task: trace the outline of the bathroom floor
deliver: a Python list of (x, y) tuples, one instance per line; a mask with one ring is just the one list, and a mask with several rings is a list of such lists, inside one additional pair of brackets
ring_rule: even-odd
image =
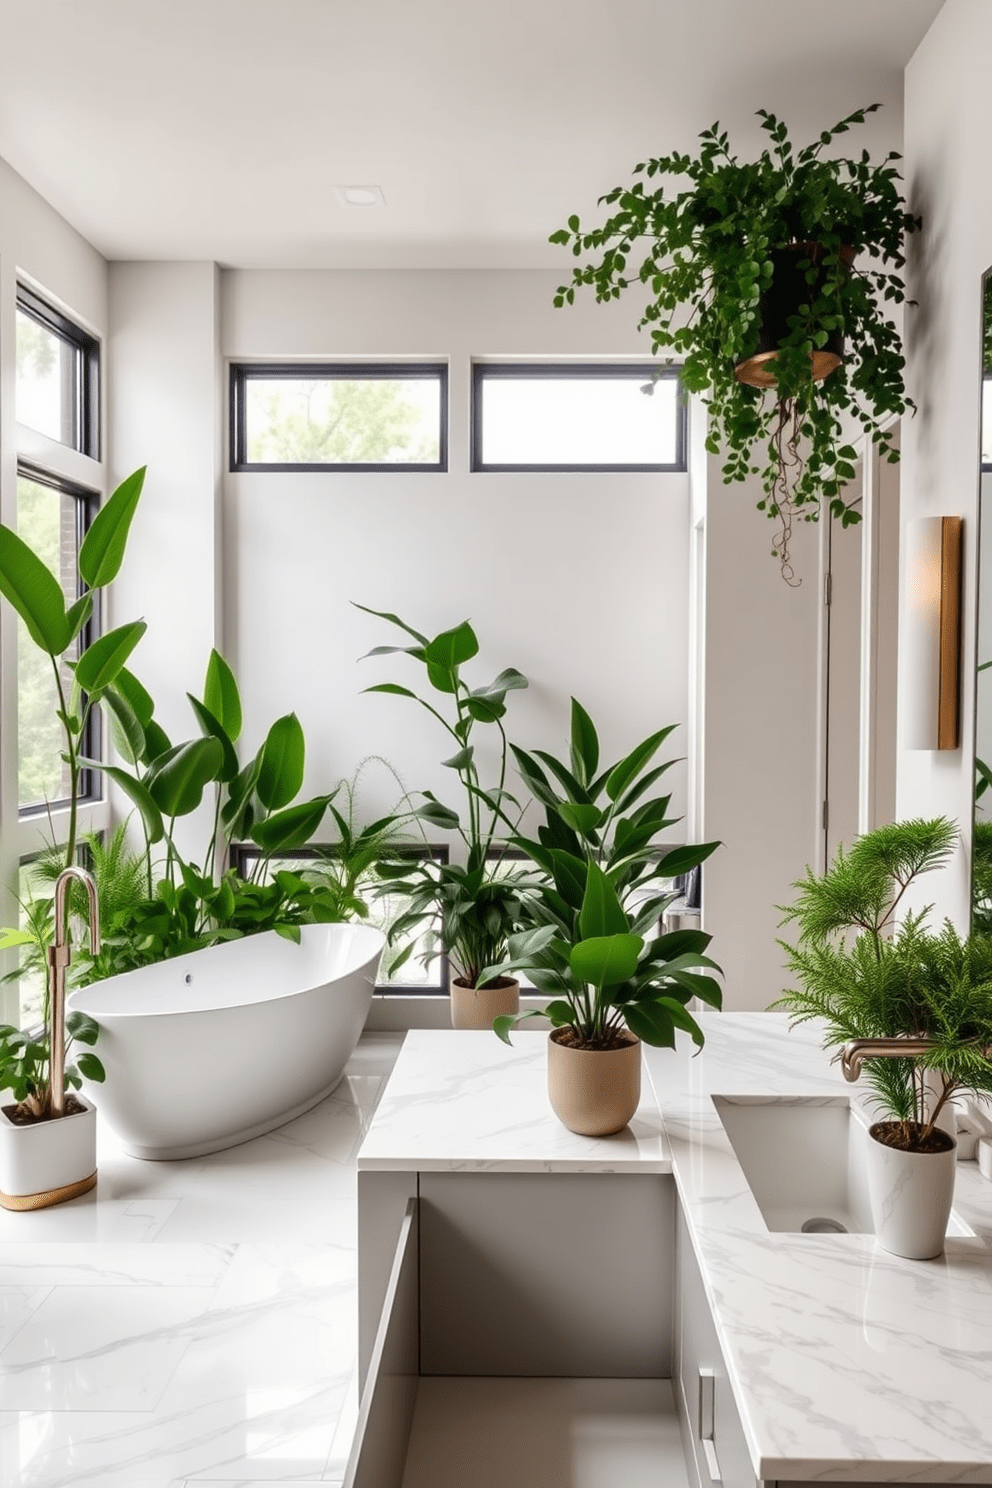
[(225, 1152), (181, 1162), (155, 1163), (125, 1157), (104, 1123), (100, 1126), (97, 1189), (72, 1203), (36, 1213), (0, 1212), (0, 1483), (6, 1488), (166, 1488), (216, 1483), (228, 1488), (341, 1483), (357, 1414), (356, 1153), (403, 1039), (399, 1034), (365, 1034), (336, 1092), (318, 1107), (277, 1131)]

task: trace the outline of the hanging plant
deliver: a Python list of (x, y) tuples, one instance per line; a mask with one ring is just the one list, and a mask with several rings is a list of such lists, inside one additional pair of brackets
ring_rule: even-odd
[[(845, 433), (853, 418), (892, 463), (898, 460), (890, 425), (913, 404), (904, 391), (901, 341), (888, 309), (904, 302), (904, 242), (922, 223), (905, 209), (894, 151), (873, 165), (866, 151), (853, 160), (822, 155), (831, 142), (880, 106), (858, 109), (797, 153), (783, 123), (766, 110), (757, 111), (771, 142), (754, 162), (738, 162), (718, 124), (702, 132), (697, 155), (673, 153), (636, 165), (633, 185), (615, 188), (600, 200), (615, 210), (602, 226), (585, 231), (575, 215), (549, 239), (580, 256), (596, 251), (555, 294), (555, 306), (573, 303), (576, 289), (591, 285), (599, 302), (617, 299), (633, 283), (647, 286), (650, 296), (638, 326), (649, 329), (655, 353), (671, 351), (681, 362), (685, 390), (708, 395), (710, 421), (706, 448), (724, 456), (723, 475), (726, 484), (759, 475), (763, 493), (757, 507), (776, 523), (772, 549), (788, 582), (795, 582), (788, 555), (794, 519), (817, 520), (822, 499), (845, 526), (861, 519), (842, 491), (853, 477), (856, 452)], [(664, 183), (653, 190), (646, 184), (659, 177), (688, 183), (667, 197)]]

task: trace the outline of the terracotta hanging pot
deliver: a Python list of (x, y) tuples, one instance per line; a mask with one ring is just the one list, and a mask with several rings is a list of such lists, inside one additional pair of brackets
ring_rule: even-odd
[(557, 1028), (550, 1033), (548, 1047), (548, 1089), (551, 1106), (562, 1123), (571, 1131), (588, 1136), (611, 1135), (623, 1129), (634, 1115), (640, 1099), (641, 1079), (641, 1042), (626, 1029), (622, 1034), (623, 1041), (619, 1047), (604, 1050), (569, 1046), (567, 1040), (574, 1036), (570, 1028)]
[(450, 981), (450, 998), (451, 1020), (453, 1029), (487, 1029), (491, 1031), (494, 1018), (501, 1015), (516, 1015), (519, 1011), (519, 980), (509, 977), (500, 977), (493, 983), (477, 989), (470, 986), (463, 979), (455, 977)]
[[(807, 263), (817, 266), (825, 251), (818, 242), (795, 242), (772, 251), (773, 279), (759, 300), (759, 339), (756, 351), (736, 365), (735, 374), (741, 382), (761, 388), (773, 387), (776, 381), (774, 365), (780, 345), (790, 334), (789, 319), (797, 314), (799, 306), (811, 303), (817, 295), (822, 268), (817, 267), (817, 278), (813, 284), (807, 283)], [(826, 344), (812, 352), (812, 376), (814, 381), (822, 381), (842, 363), (844, 351), (843, 331), (832, 332)], [(854, 263), (855, 251), (843, 245), (836, 252), (848, 269)]]

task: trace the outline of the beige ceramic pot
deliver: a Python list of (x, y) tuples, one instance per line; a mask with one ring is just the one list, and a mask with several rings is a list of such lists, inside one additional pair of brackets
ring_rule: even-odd
[(515, 978), (506, 977), (498, 979), (496, 985), (475, 989), (467, 985), (458, 978), (451, 978), (450, 989), (451, 1024), (454, 1029), (492, 1029), (493, 1021), (499, 1015), (516, 1015), (519, 1011), (519, 982)]
[(605, 1136), (621, 1131), (633, 1116), (639, 1103), (641, 1082), (641, 1043), (633, 1034), (625, 1033), (629, 1042), (617, 1049), (601, 1050), (573, 1048), (559, 1041), (566, 1030), (555, 1029), (548, 1038), (548, 1086), (550, 1103), (558, 1118), (570, 1131), (589, 1136)]

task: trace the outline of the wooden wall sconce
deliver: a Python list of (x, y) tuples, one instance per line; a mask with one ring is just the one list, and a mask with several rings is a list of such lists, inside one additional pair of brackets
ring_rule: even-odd
[(907, 558), (907, 714), (908, 748), (933, 750), (956, 749), (960, 746), (961, 598), (963, 518), (953, 516), (917, 519), (909, 523)]

